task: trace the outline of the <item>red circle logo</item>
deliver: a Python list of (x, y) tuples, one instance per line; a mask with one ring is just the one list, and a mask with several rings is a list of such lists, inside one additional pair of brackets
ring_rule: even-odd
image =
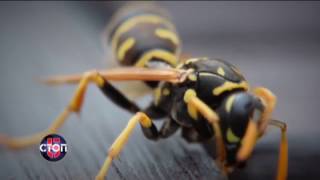
[(55, 134), (50, 134), (43, 138), (43, 139), (40, 144), (39, 149), (41, 154), (46, 160), (51, 161), (56, 161), (60, 160), (66, 155), (67, 151), (67, 144), (65, 140), (62, 136)]

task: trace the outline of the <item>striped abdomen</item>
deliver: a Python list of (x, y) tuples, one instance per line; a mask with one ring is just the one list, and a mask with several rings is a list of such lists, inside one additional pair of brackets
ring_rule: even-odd
[(176, 28), (171, 22), (165, 14), (157, 10), (158, 9), (148, 7), (136, 8), (127, 8), (122, 9), (113, 19), (109, 27), (108, 39), (113, 51), (114, 55), (120, 64), (128, 66), (151, 67), (149, 68), (167, 66), (175, 67), (177, 64), (180, 51), (180, 40), (176, 32)]

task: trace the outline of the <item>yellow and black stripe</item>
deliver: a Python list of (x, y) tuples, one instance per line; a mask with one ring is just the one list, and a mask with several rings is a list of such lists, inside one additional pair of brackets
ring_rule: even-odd
[(148, 63), (152, 61), (156, 61), (165, 63), (174, 68), (177, 64), (181, 46), (180, 39), (176, 32), (176, 28), (165, 13), (157, 8), (155, 8), (150, 6), (137, 8), (130, 8), (126, 7), (118, 12), (110, 23), (108, 31), (109, 31), (108, 38), (114, 54), (121, 65), (129, 66), (148, 67)]

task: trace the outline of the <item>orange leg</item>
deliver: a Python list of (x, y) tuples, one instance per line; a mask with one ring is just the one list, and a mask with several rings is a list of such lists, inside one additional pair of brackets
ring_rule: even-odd
[(219, 123), (219, 118), (217, 114), (208, 106), (202, 101), (198, 98), (196, 97), (194, 97), (190, 99), (190, 105), (188, 106), (194, 106), (197, 110), (199, 112), (206, 118), (209, 123), (211, 123), (213, 128), (215, 132), (215, 137), (217, 145), (217, 151), (218, 155), (217, 156), (217, 160), (221, 162), (223, 164), (225, 160), (226, 156), (226, 154), (223, 139), (221, 129)]
[(187, 90), (184, 96), (184, 100), (187, 104), (189, 114), (195, 117), (196, 117), (197, 112), (198, 112), (203, 115), (203, 116), (212, 126), (214, 130), (215, 134), (216, 143), (217, 161), (218, 167), (219, 165), (225, 175), (228, 173), (228, 169), (225, 165), (226, 153), (222, 135), (222, 132), (219, 123), (219, 118), (216, 112), (213, 110), (200, 99), (196, 96), (196, 92), (192, 90)]
[(152, 122), (150, 118), (144, 113), (140, 112), (138, 112), (130, 119), (126, 127), (117, 138), (109, 149), (107, 157), (100, 170), (96, 177), (96, 180), (100, 180), (104, 179), (107, 174), (108, 170), (109, 169), (113, 159), (117, 158), (119, 155), (124, 146), (127, 142), (133, 130), (137, 124), (138, 122), (145, 128), (149, 128), (152, 126)]
[(138, 80), (161, 81), (167, 81), (177, 83), (183, 81), (187, 77), (187, 72), (178, 70), (155, 70), (143, 68), (130, 67), (128, 68), (122, 68), (114, 69), (106, 71), (89, 71), (85, 73), (78, 75), (57, 76), (49, 78), (43, 81), (48, 84), (79, 83), (78, 87), (74, 95), (69, 104), (64, 110), (54, 121), (49, 127), (49, 128), (39, 133), (30, 136), (17, 138), (13, 137), (9, 137), (5, 135), (0, 135), (0, 144), (7, 146), (8, 148), (15, 149), (22, 148), (34, 144), (39, 143), (42, 138), (48, 134), (57, 132), (60, 127), (64, 124), (66, 120), (72, 112), (79, 113), (83, 103), (84, 97), (87, 87), (90, 82), (94, 82), (97, 86), (102, 86), (104, 82), (104, 79), (121, 81), (122, 80)]
[(287, 125), (283, 122), (276, 120), (270, 120), (270, 125), (280, 128), (281, 132), (281, 140), (279, 152), (278, 170), (277, 175), (277, 180), (283, 180), (287, 179), (288, 169), (288, 148), (287, 131)]
[(68, 117), (69, 117), (70, 113), (74, 112), (79, 113), (81, 109), (83, 102), (84, 96), (88, 85), (90, 81), (94, 82), (99, 86), (103, 85), (104, 81), (102, 77), (100, 76), (99, 75), (97, 71), (91, 71), (83, 74), (77, 89), (73, 97), (68, 105), (63, 111), (53, 122), (47, 129), (39, 133), (37, 133), (33, 135), (25, 137), (9, 137), (4, 135), (0, 135), (0, 144), (4, 145), (11, 149), (17, 149), (26, 147), (40, 142), (42, 138), (48, 134), (54, 133), (58, 131), (58, 130), (65, 122)]

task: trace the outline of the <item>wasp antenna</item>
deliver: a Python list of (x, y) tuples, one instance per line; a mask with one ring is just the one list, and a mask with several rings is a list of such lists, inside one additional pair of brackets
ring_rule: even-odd
[(8, 141), (8, 136), (4, 134), (0, 134), (0, 145), (6, 145)]
[(277, 176), (277, 180), (287, 179), (288, 171), (288, 148), (287, 129), (287, 124), (281, 121), (277, 120), (271, 119), (269, 124), (274, 126), (280, 128), (281, 132), (281, 139), (279, 151), (278, 168)]
[(54, 76), (46, 78), (37, 78), (36, 81), (44, 84), (51, 85), (69, 84), (74, 84), (78, 83), (81, 79), (82, 75), (56, 75), (58, 76)]

